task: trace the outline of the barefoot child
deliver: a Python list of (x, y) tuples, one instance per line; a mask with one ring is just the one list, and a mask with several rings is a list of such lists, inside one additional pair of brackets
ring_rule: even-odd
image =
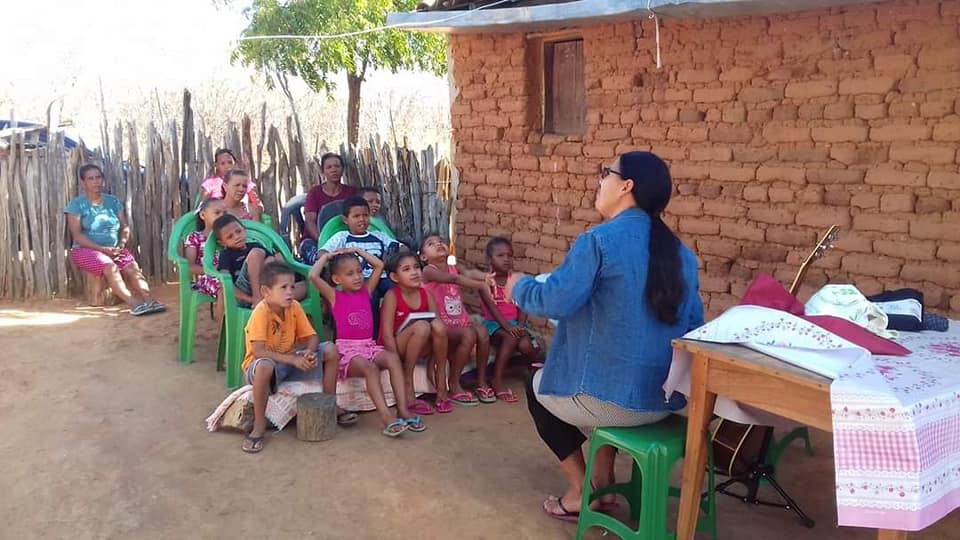
[(253, 310), (245, 329), (246, 353), (242, 366), (246, 383), (253, 385), (254, 405), (254, 426), (243, 442), (242, 451), (254, 454), (262, 450), (264, 433), (266, 429), (266, 406), (269, 395), (275, 392), (282, 381), (322, 379), (324, 393), (336, 393), (337, 349), (329, 342), (321, 343), (300, 304), (294, 300), (294, 271), (283, 263), (271, 262), (263, 266), (260, 293), (263, 299)]
[[(497, 347), (492, 386), (497, 398), (508, 403), (513, 403), (519, 401), (511, 389), (505, 388), (503, 382), (503, 373), (508, 361), (519, 350), (528, 360), (535, 360), (539, 352), (534, 346), (526, 330), (527, 316), (514, 303), (507, 299), (505, 285), (512, 272), (513, 258), (512, 244), (507, 238), (495, 237), (489, 241), (486, 247), (487, 264), (494, 275), (494, 283), (492, 288), (484, 288), (480, 290), (486, 327), (493, 342)], [(486, 386), (486, 381), (480, 381), (480, 386)]]
[[(464, 287), (479, 290), (487, 287), (485, 273), (459, 268), (454, 265), (448, 265), (448, 249), (438, 234), (429, 234), (423, 238), (420, 251), (421, 260), (426, 263), (423, 273), (426, 288), (434, 297), (440, 318), (446, 324), (449, 343), (448, 348), (455, 350), (448, 375), (448, 387), (451, 399), (461, 406), (477, 406), (478, 399), (486, 404), (496, 401), (495, 392), (486, 385), (486, 366), (489, 355), (489, 335), (484, 324), (472, 324), (462, 301), (460, 288)], [(460, 384), (460, 377), (468, 357), (476, 345), (477, 373), (482, 385), (478, 390), (478, 397), (464, 390)], [(442, 386), (442, 381), (437, 380), (435, 385)]]
[[(418, 360), (430, 351), (432, 358), (430, 368), (433, 372), (432, 381), (446, 381), (448, 340), (446, 327), (440, 319), (418, 320), (399, 330), (404, 321), (413, 313), (438, 313), (434, 298), (422, 287), (422, 274), (418, 258), (414, 253), (405, 252), (393, 256), (386, 266), (387, 274), (396, 285), (384, 297), (381, 313), (381, 342), (386, 349), (399, 355), (403, 362), (406, 394), (411, 412), (420, 415), (434, 414), (433, 408), (426, 402), (415, 397), (413, 382), (414, 370)], [(446, 385), (441, 383), (437, 388), (437, 413), (451, 413), (453, 408), (448, 396)]]
[[(257, 304), (260, 300), (261, 271), (265, 264), (274, 260), (274, 253), (257, 242), (247, 242), (246, 231), (239, 219), (231, 214), (224, 214), (215, 220), (213, 230), (218, 242), (223, 248), (220, 253), (217, 268), (229, 272), (235, 285), (235, 293), (239, 304), (243, 307), (249, 307)], [(294, 285), (294, 299), (301, 300), (306, 297), (306, 282), (299, 282)]]
[[(331, 307), (337, 336), (336, 344), (340, 355), (338, 376), (340, 380), (350, 377), (365, 377), (367, 391), (381, 416), (383, 427), (382, 433), (389, 437), (397, 437), (407, 430), (418, 432), (427, 429), (420, 417), (412, 415), (408, 409), (404, 383), (403, 370), (397, 354), (385, 350), (374, 341), (371, 293), (376, 288), (383, 270), (383, 261), (356, 247), (322, 254), (312, 268), (309, 275), (311, 281)], [(391, 384), (394, 390), (399, 418), (387, 407), (381, 382), (381, 370), (388, 370)], [(322, 270), (330, 262), (331, 280), (343, 290), (337, 290), (321, 278)], [(362, 257), (373, 269), (370, 279), (365, 282), (358, 256)]]
[[(201, 202), (196, 212), (197, 218), (197, 230), (189, 234), (184, 241), (184, 254), (189, 264), (190, 275), (193, 277), (192, 290), (213, 298), (219, 298), (221, 287), (220, 281), (216, 278), (205, 274), (202, 264), (203, 254), (203, 248), (209, 235), (212, 234), (215, 220), (225, 213), (223, 200), (208, 197)], [(217, 305), (217, 320), (222, 316), (222, 305), (219, 299)], [(218, 254), (214, 254), (214, 265), (218, 263)]]

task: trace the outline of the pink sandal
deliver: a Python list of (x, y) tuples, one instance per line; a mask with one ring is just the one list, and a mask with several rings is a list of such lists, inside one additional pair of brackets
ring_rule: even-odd
[(454, 408), (451, 399), (437, 399), (435, 403), (435, 408), (436, 412), (443, 414), (448, 413), (452, 413)]
[(407, 408), (416, 415), (431, 415), (435, 412), (433, 408), (429, 403), (420, 399), (415, 399), (412, 404)]
[(497, 392), (496, 391), (496, 396), (498, 399), (507, 403), (515, 403), (519, 401), (519, 400), (512, 390), (513, 389), (509, 389)]

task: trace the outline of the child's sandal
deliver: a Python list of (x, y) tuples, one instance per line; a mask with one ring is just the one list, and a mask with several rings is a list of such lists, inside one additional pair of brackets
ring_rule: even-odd
[(479, 403), (477, 399), (472, 393), (466, 391), (462, 391), (450, 395), (450, 399), (458, 405), (470, 407), (475, 406)]
[(478, 398), (481, 403), (495, 403), (497, 399), (495, 392), (492, 388), (488, 387), (481, 388), (477, 388), (476, 392)]
[(496, 392), (496, 397), (502, 401), (509, 403), (515, 403), (519, 401), (519, 400), (511, 389), (507, 389), (502, 391)]
[(382, 434), (388, 437), (394, 438), (399, 436), (408, 429), (406, 422), (402, 419), (397, 419), (390, 423), (383, 429)]
[(437, 399), (435, 405), (436, 412), (443, 414), (452, 413), (454, 408), (451, 399)]
[(413, 432), (418, 433), (425, 431), (427, 427), (423, 422), (419, 415), (414, 417), (405, 419), (404, 420), (408, 430)]

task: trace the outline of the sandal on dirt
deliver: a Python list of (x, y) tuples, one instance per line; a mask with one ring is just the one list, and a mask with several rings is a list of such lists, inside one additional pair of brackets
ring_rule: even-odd
[(493, 389), (489, 387), (483, 387), (476, 390), (477, 397), (481, 403), (494, 403), (498, 400)]
[(436, 412), (443, 414), (449, 413), (453, 413), (453, 405), (451, 399), (437, 399), (435, 405)]
[(478, 399), (471, 393), (466, 391), (462, 391), (449, 395), (450, 399), (458, 405), (471, 407), (479, 404)]
[(337, 424), (341, 426), (350, 426), (356, 424), (360, 416), (356, 413), (351, 411), (340, 411), (337, 415)]
[(394, 438), (399, 436), (408, 429), (406, 422), (402, 419), (397, 419), (390, 423), (383, 429), (382, 434), (388, 437)]
[(514, 393), (511, 388), (503, 391), (496, 392), (496, 397), (502, 401), (509, 403), (515, 403), (519, 401), (519, 399)]
[(150, 314), (163, 312), (167, 310), (167, 307), (163, 304), (155, 300), (150, 300), (146, 309), (145, 314)]
[(434, 414), (434, 409), (425, 401), (419, 399), (415, 399), (412, 404), (408, 407), (410, 411), (416, 414), (421, 416)]
[(242, 450), (247, 453), (253, 454), (258, 453), (263, 449), (263, 436), (255, 437), (247, 435), (244, 439), (242, 446)]
[(420, 416), (416, 416), (412, 418), (403, 419), (406, 425), (408, 430), (413, 432), (418, 433), (425, 431), (427, 427), (423, 422)]
[(138, 317), (144, 315), (148, 313), (151, 306), (150, 303), (145, 301), (137, 305), (130, 309), (130, 314)]
[(564, 505), (561, 498), (550, 496), (544, 501), (542, 506), (545, 513), (552, 518), (567, 522), (576, 523), (579, 519), (579, 510), (575, 512), (569, 511)]

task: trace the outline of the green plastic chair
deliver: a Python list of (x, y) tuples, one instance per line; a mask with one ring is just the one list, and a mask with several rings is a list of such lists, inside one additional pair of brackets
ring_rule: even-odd
[(192, 281), (189, 269), (190, 263), (181, 252), (183, 243), (187, 236), (196, 230), (196, 214), (190, 212), (180, 217), (175, 223), (168, 240), (167, 253), (168, 259), (175, 265), (179, 278), (179, 359), (181, 363), (186, 364), (192, 363), (198, 309), (201, 304), (214, 303), (216, 299), (195, 291), (191, 287)]
[[(341, 216), (336, 216), (328, 220), (320, 232), (317, 245), (319, 249), (336, 233), (349, 230)], [(382, 232), (390, 236), (390, 238), (395, 239), (395, 235), (386, 224), (383, 220), (377, 217), (371, 217), (370, 223), (368, 229), (370, 231), (377, 231)]]
[[(226, 366), (226, 385), (228, 389), (234, 389), (242, 385), (243, 376), (241, 367), (245, 352), (244, 328), (253, 310), (238, 306), (233, 282), (229, 272), (217, 270), (213, 263), (213, 253), (222, 249), (213, 234), (207, 240), (204, 250), (203, 264), (205, 273), (221, 279), (224, 302), (224, 314), (218, 358), (218, 370)], [(256, 242), (280, 255), (286, 263), (298, 274), (307, 277), (310, 267), (301, 263), (294, 258), (283, 239), (267, 225), (257, 222), (244, 220), (242, 222), (247, 232), (248, 241)], [(300, 302), (307, 315), (311, 317), (313, 325), (322, 342), (323, 337), (321, 296), (315, 287), (308, 286), (308, 296)]]
[[(598, 527), (608, 530), (623, 539), (644, 540), (667, 540), (676, 538), (676, 533), (668, 530), (668, 497), (679, 497), (680, 489), (669, 484), (674, 463), (684, 456), (686, 439), (686, 420), (678, 416), (672, 416), (658, 423), (636, 427), (601, 427), (594, 430), (586, 471), (576, 539), (581, 540), (588, 529)], [(630, 481), (593, 490), (592, 483), (595, 453), (603, 446), (612, 446), (631, 456), (634, 461)], [(711, 452), (708, 470), (708, 490), (701, 499), (701, 513), (696, 529), (716, 540), (716, 515), (714, 478)], [(639, 522), (636, 530), (615, 518), (604, 513), (590, 509), (590, 503), (603, 496), (614, 492), (625, 497), (629, 503), (631, 520)]]

